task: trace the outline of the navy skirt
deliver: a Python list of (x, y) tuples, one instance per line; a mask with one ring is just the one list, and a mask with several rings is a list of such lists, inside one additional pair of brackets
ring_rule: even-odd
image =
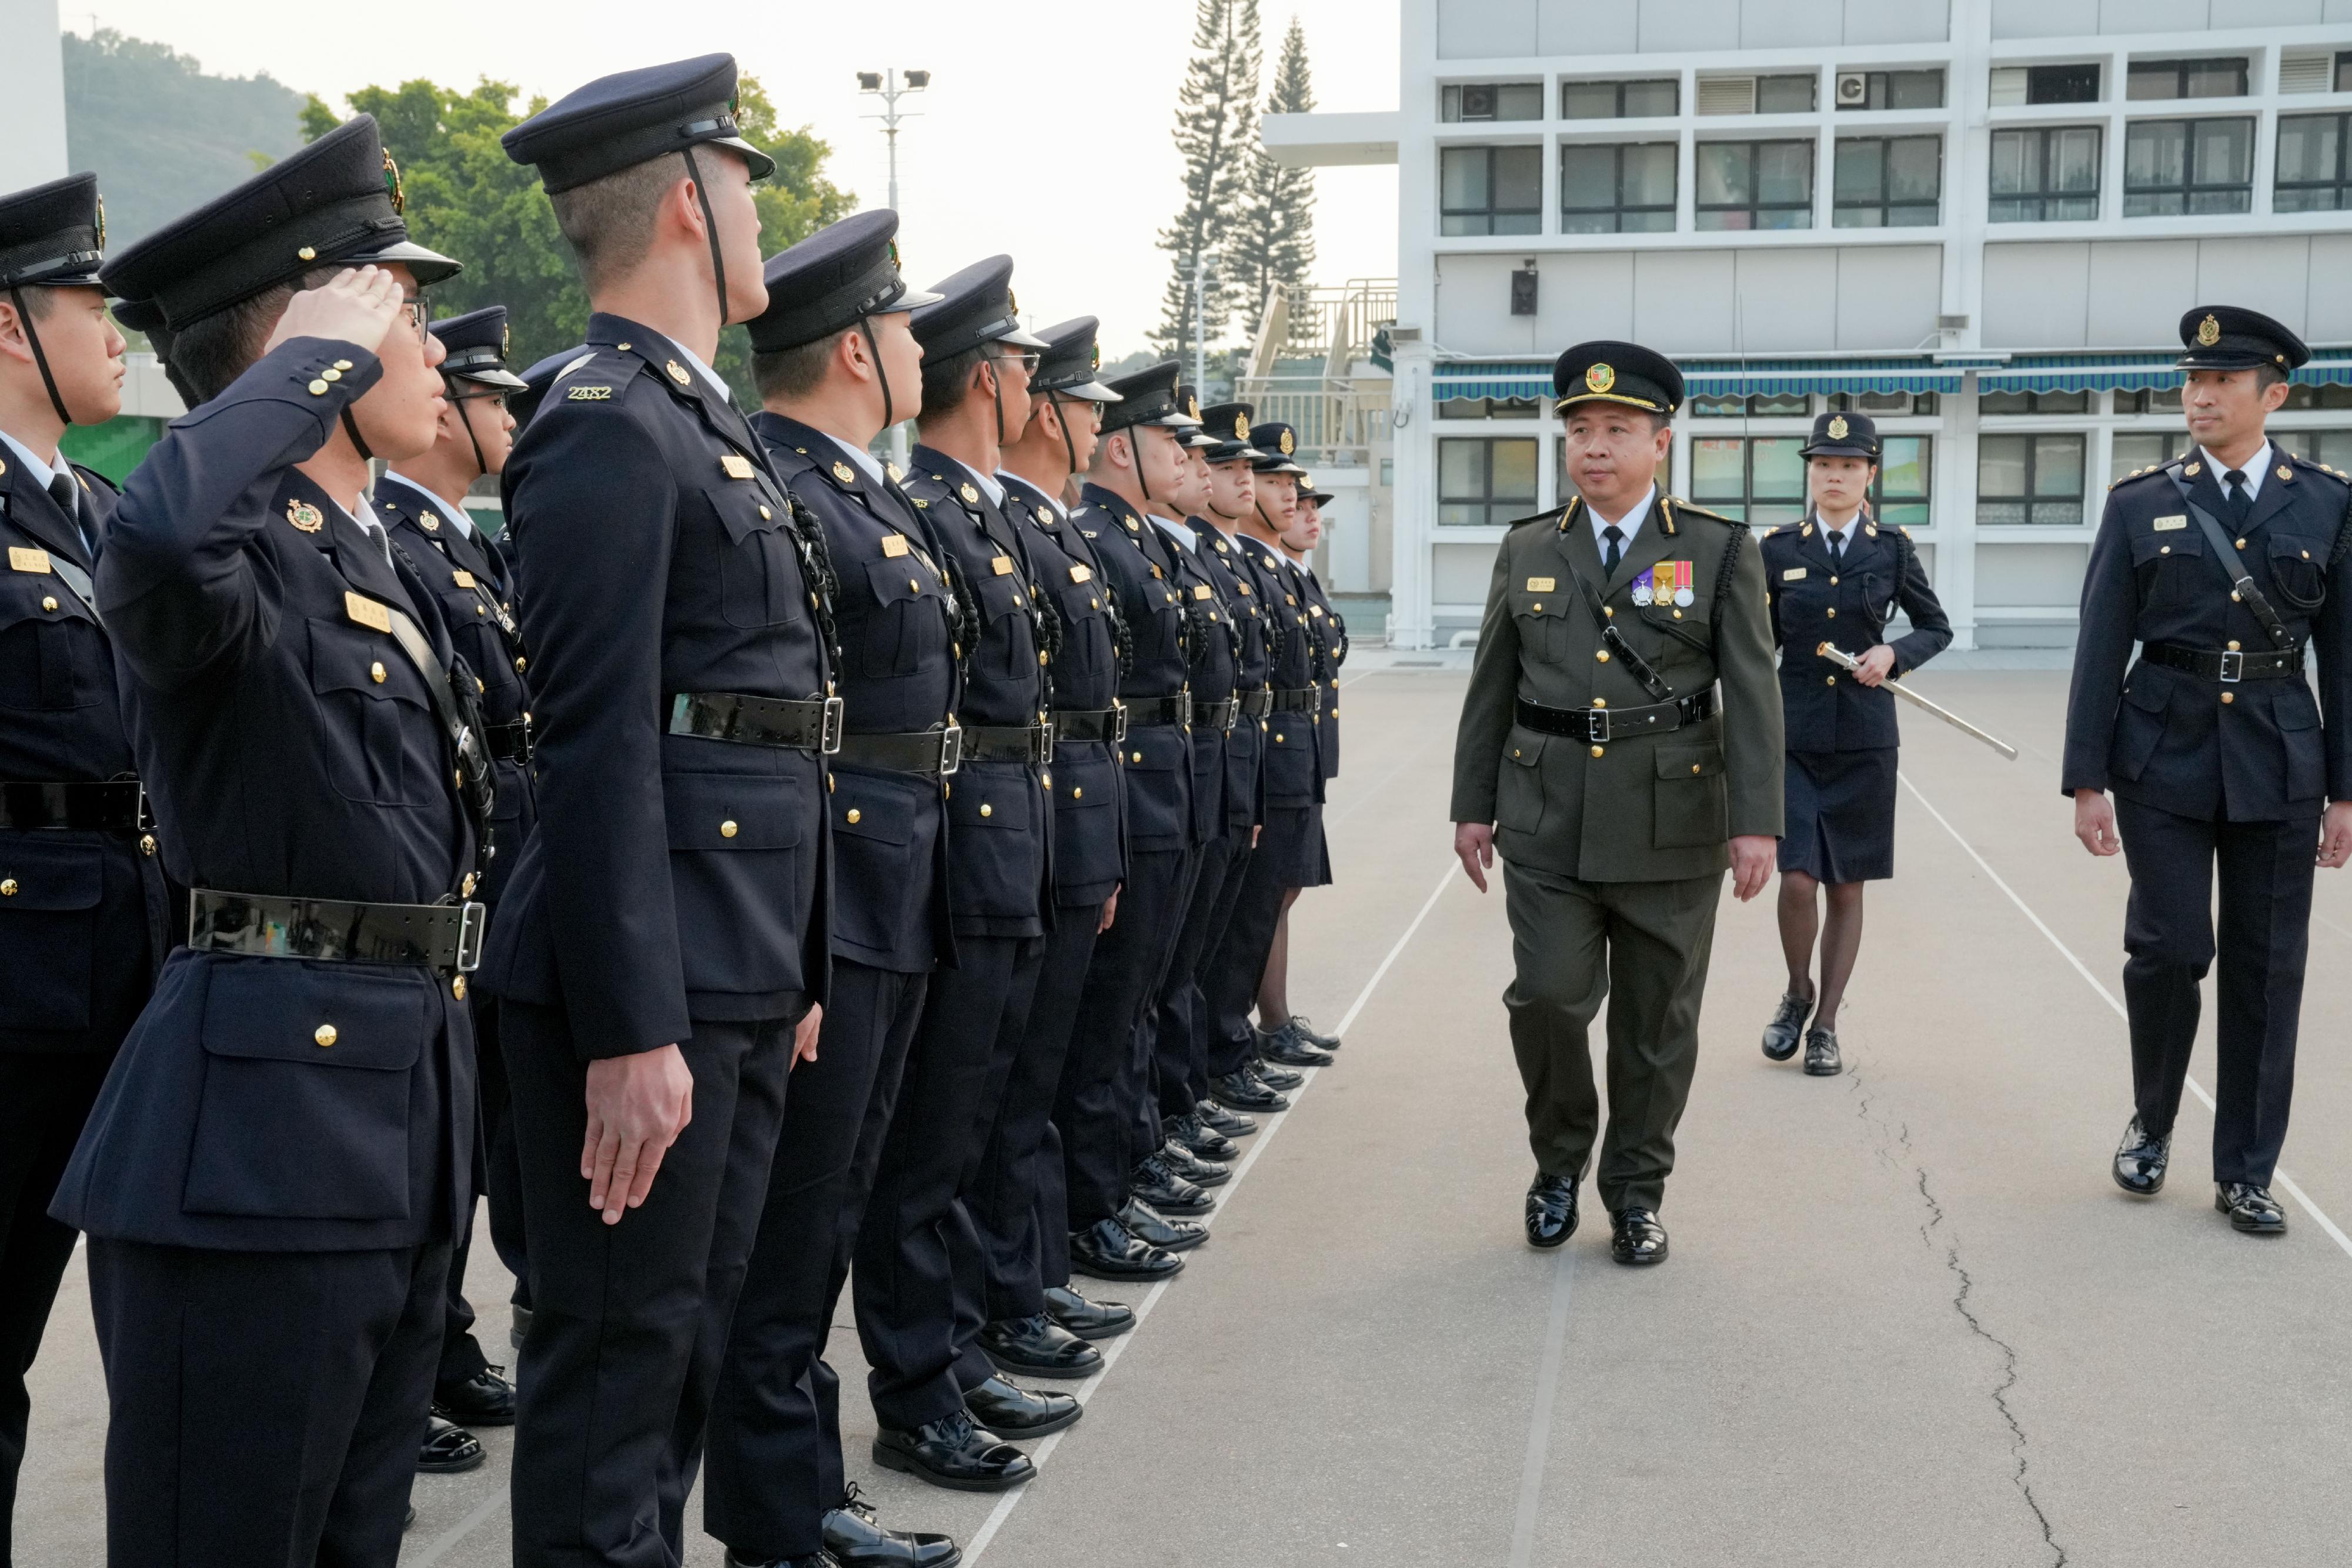
[(1276, 880), (1276, 885), (1286, 888), (1322, 885), (1329, 881), (1322, 826), (1322, 807), (1318, 805), (1268, 809), (1255, 857)]
[(1789, 751), (1785, 769), (1786, 831), (1779, 847), (1778, 864), (1781, 873), (1801, 872), (1824, 883), (1836, 883), (1890, 879), (1892, 875), (1898, 749), (1890, 747), (1833, 752)]

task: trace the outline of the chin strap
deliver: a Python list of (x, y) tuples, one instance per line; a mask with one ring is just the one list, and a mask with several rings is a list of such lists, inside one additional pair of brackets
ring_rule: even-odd
[(997, 445), (1001, 454), (1004, 444), (1005, 433), (1001, 374), (997, 369), (996, 359), (983, 345), (982, 352), (989, 370), (995, 416)]
[(363, 461), (372, 461), (374, 455), (361, 433), (351, 407), (347, 404), (341, 413), (341, 420), (342, 427)]
[(9, 298), (34, 356), (50, 401), (59, 419), (69, 426), (75, 423), (63, 400), (30, 314), (26, 308), (21, 288), (11, 285)]
[(704, 215), (714, 270), (720, 324), (722, 328), (730, 321), (725, 268), (714, 213), (693, 150), (690, 146), (681, 150), (683, 159), (695, 185), (697, 195)]
[(476, 399), (461, 396), (457, 392), (455, 380), (445, 375), (445, 387), (449, 388), (449, 397), (457, 411), (462, 427), (466, 430), (477, 461), (478, 475), (486, 476), (489, 474), (485, 455), (480, 445), (478, 434), (467, 411), (467, 404)]
[(1139, 424), (1128, 426), (1131, 455), (1133, 459), (1139, 486), (1144, 498), (1148, 502), (1153, 499), (1145, 475), (1139, 431), (1145, 427)]
[(1076, 476), (1078, 466), (1075, 453), (1075, 445), (1069, 432), (1066, 410), (1073, 400), (1066, 401), (1057, 394), (1050, 392), (1046, 395), (1046, 402), (1055, 409), (1057, 423), (1070, 463), (1070, 474)]
[(858, 325), (869, 346), (882, 393), (883, 431), (887, 432), (895, 423), (893, 402), (886, 367), (879, 350), (877, 338), (873, 329), (870, 316), (860, 316)]

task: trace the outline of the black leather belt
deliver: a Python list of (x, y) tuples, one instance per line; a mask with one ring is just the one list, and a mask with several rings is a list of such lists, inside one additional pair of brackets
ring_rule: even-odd
[(1322, 690), (1318, 685), (1303, 688), (1276, 689), (1271, 694), (1273, 712), (1299, 712), (1317, 714), (1321, 710)]
[(1055, 730), (1051, 723), (1023, 727), (962, 725), (961, 759), (970, 761), (1050, 764)]
[(1116, 743), (1125, 738), (1128, 723), (1128, 711), (1124, 705), (1115, 702), (1112, 707), (1102, 710), (1054, 710), (1052, 717), (1056, 740), (1066, 742), (1096, 741)]
[(1192, 707), (1189, 693), (1181, 693), (1173, 695), (1125, 700), (1129, 728), (1185, 725), (1191, 722)]
[(530, 718), (527, 715), (522, 718), (508, 724), (485, 726), (483, 733), (492, 759), (527, 765), (531, 761), (534, 750)]
[(842, 737), (835, 758), (840, 764), (944, 778), (958, 771), (967, 733), (951, 718), (943, 728), (915, 732), (863, 734), (854, 733)]
[(1239, 707), (1236, 701), (1230, 698), (1218, 701), (1204, 701), (1195, 698), (1192, 705), (1192, 721), (1195, 726), (1230, 732)]
[(135, 779), (101, 782), (42, 782), (0, 781), (0, 829), (28, 831), (60, 829), (89, 831), (137, 831), (146, 825), (142, 786)]
[(1265, 717), (1273, 709), (1273, 693), (1270, 688), (1261, 688), (1241, 693), (1238, 699), (1243, 716), (1249, 717)]
[(194, 950), (271, 957), (415, 965), (452, 973), (469, 973), (478, 967), (487, 921), (486, 906), (477, 902), (421, 905), (247, 894), (195, 888), (190, 894), (189, 946)]
[(1710, 717), (1715, 710), (1715, 695), (1712, 689), (1669, 702), (1621, 708), (1559, 708), (1517, 698), (1515, 717), (1520, 726), (1547, 734), (1570, 737), (1596, 744), (1639, 736), (1667, 733)]
[(669, 732), (748, 745), (803, 749), (831, 755), (839, 749), (843, 728), (843, 702), (838, 696), (817, 699), (793, 700), (730, 693), (679, 693), (673, 697)]
[(2305, 670), (2305, 650), (2302, 644), (2288, 650), (2253, 652), (2199, 650), (2170, 643), (2151, 642), (2142, 644), (2142, 661), (2229, 685), (2248, 679), (2271, 679), (2302, 676)]

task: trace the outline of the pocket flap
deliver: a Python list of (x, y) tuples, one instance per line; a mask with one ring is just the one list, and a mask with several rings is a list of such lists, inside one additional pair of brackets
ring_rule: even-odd
[(1032, 826), (1030, 811), (1033, 787), (1024, 766), (1017, 764), (983, 764), (964, 767), (955, 777), (948, 801), (948, 819), (955, 830), (1029, 830)]
[(1505, 759), (1525, 768), (1539, 767), (1544, 748), (1550, 737), (1514, 726), (1508, 736)]
[(1719, 748), (1683, 747), (1660, 747), (1654, 760), (1655, 775), (1660, 779), (1713, 777), (1725, 771), (1725, 760)]
[(46, 841), (36, 832), (0, 834), (0, 915), (20, 911), (58, 912), (91, 909), (100, 901), (103, 881), (102, 850), (93, 843)]
[(937, 582), (911, 552), (908, 555), (874, 560), (866, 564), (866, 577), (870, 591), (878, 603), (887, 606), (908, 601), (937, 591)]
[(2206, 553), (2201, 533), (2192, 524), (2187, 528), (2155, 532), (2143, 528), (2135, 530), (2130, 538), (2135, 567), (2160, 559), (2183, 556), (2200, 557)]
[(2272, 710), (2273, 720), (2281, 730), (2305, 730), (2318, 727), (2320, 716), (2315, 701), (2307, 691), (2281, 690)]
[(740, 545), (754, 533), (773, 530), (781, 522), (772, 506), (768, 502), (756, 481), (740, 481), (727, 486), (705, 487), (704, 494), (733, 544)]
[[(844, 772), (835, 776), (851, 783), (851, 791), (835, 795), (832, 812), (834, 831), (841, 835), (895, 845), (908, 844), (911, 835), (911, 824), (903, 802), (857, 790), (855, 777)], [(853, 792), (862, 798), (851, 800)]]
[(662, 782), (670, 850), (743, 851), (793, 848), (802, 843), (803, 807), (797, 780), (773, 775), (665, 773)]
[(1130, 770), (1148, 772), (1171, 771), (1187, 764), (1189, 749), (1181, 731), (1169, 726), (1150, 726), (1130, 730), (1120, 757)]
[(293, 959), (255, 958), (213, 964), (208, 981), (202, 1035), (204, 1050), (213, 1057), (298, 1061), (323, 1066), (383, 1071), (404, 1071), (417, 1062), (425, 1039), (437, 1027), (429, 1010), (438, 1003), (429, 976), (386, 974), (355, 966), (319, 966)]
[(351, 624), (314, 617), (309, 622), (310, 636), (310, 677), (314, 692), (355, 692), (380, 700), (397, 701), (418, 706), (429, 706), (419, 674), (392, 635)]
[(2169, 706), (2170, 684), (2144, 666), (2133, 672), (2122, 694), (2125, 700), (2132, 706), (2151, 713), (2161, 713)]

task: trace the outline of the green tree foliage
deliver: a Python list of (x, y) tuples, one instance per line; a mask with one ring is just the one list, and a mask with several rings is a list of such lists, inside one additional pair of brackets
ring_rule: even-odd
[[(1193, 277), (1196, 260), (1209, 250), (1225, 251), (1242, 215), (1249, 170), (1247, 150), (1255, 143), (1255, 105), (1261, 60), (1258, 0), (1197, 0), (1193, 53), (1180, 91), (1174, 138), (1184, 162), (1183, 200), (1174, 222), (1160, 233), (1158, 244), (1173, 260), (1163, 298), (1163, 321), (1150, 341), (1165, 354), (1189, 360), (1194, 335)], [(1229, 256), (1224, 265), (1207, 274), (1202, 304), (1202, 332), (1211, 341), (1223, 332), (1236, 303)]]
[[(1261, 145), (1254, 149), (1243, 220), (1231, 244), (1231, 271), (1242, 308), (1255, 319), (1273, 285), (1303, 287), (1309, 283), (1316, 255), (1313, 235), (1314, 180), (1312, 170), (1277, 163)], [(1315, 107), (1303, 27), (1294, 16), (1284, 37), (1265, 113), (1306, 113)]]

